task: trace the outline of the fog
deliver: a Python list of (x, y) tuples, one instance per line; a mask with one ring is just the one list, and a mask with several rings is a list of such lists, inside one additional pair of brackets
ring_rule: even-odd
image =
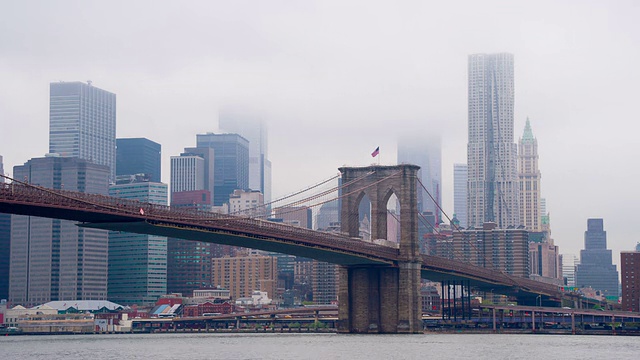
[(632, 1), (467, 1), (445, 2), (406, 1), (388, 2), (364, 1), (101, 1), (0, 1), (0, 155), (4, 156), (5, 173), (31, 158), (42, 156), (48, 151), (48, 93), (50, 81), (93, 81), (93, 85), (117, 94), (117, 137), (146, 137), (163, 145), (163, 181), (168, 182), (169, 157), (195, 144), (195, 134), (217, 130), (218, 109), (229, 104), (242, 104), (263, 114), (269, 126), (269, 157), (273, 164), (273, 193), (276, 198), (331, 176), (342, 165), (367, 165), (374, 162), (370, 154), (379, 145), (383, 165), (396, 163), (396, 135), (406, 132), (442, 136), (443, 207), (451, 216), (453, 162), (466, 162), (467, 122), (467, 55), (474, 53), (511, 52), (515, 57), (515, 140), (521, 135), (528, 115), (538, 141), (543, 192), (551, 218), (552, 236), (562, 252), (577, 253), (582, 247), (587, 217), (603, 217), (615, 263), (619, 261), (618, 250), (632, 249), (640, 238), (635, 232), (636, 204), (640, 202), (638, 156), (640, 149), (638, 117), (640, 46), (640, 3)]

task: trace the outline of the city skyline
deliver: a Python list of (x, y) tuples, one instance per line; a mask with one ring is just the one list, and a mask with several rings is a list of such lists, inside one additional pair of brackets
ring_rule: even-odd
[[(528, 114), (535, 119), (540, 151), (540, 167), (545, 175), (545, 194), (553, 220), (554, 239), (564, 252), (578, 253), (585, 218), (606, 217), (611, 247), (615, 252), (627, 248), (634, 235), (631, 205), (638, 201), (639, 194), (632, 184), (633, 174), (611, 183), (615, 169), (625, 168), (638, 150), (630, 120), (637, 75), (629, 71), (640, 58), (637, 32), (633, 31), (636, 8), (594, 3), (576, 9), (568, 3), (554, 4), (554, 14), (545, 11), (551, 3), (504, 9), (508, 16), (485, 14), (497, 21), (494, 26), (471, 15), (489, 7), (467, 3), (465, 12), (448, 24), (431, 14), (457, 14), (453, 5), (443, 5), (436, 11), (427, 7), (396, 8), (390, 13), (376, 4), (369, 7), (368, 16), (356, 30), (349, 23), (356, 9), (345, 9), (343, 15), (335, 14), (330, 5), (302, 6), (286, 10), (261, 5), (231, 25), (224, 20), (240, 10), (232, 4), (215, 11), (217, 21), (194, 22), (172, 35), (150, 17), (143, 16), (164, 40), (160, 43), (132, 29), (143, 9), (135, 6), (129, 10), (135, 22), (127, 17), (113, 33), (100, 29), (103, 20), (78, 15), (77, 11), (43, 3), (44, 12), (57, 16), (31, 15), (22, 4), (13, 4), (9, 11), (16, 14), (1, 25), (6, 35), (17, 43), (1, 42), (6, 48), (0, 70), (6, 80), (0, 91), (0, 108), (5, 129), (11, 120), (22, 125), (0, 133), (0, 151), (5, 157), (5, 170), (46, 153), (47, 85), (50, 81), (93, 79), (95, 85), (118, 94), (118, 137), (149, 137), (164, 146), (163, 167), (168, 170), (168, 154), (178, 154), (186, 144), (192, 144), (193, 134), (214, 131), (218, 109), (227, 102), (256, 103), (263, 106), (270, 122), (270, 159), (273, 163), (274, 199), (325, 177), (344, 164), (369, 165), (371, 150), (380, 145), (382, 164), (395, 160), (395, 137), (388, 136), (399, 126), (420, 131), (436, 128), (443, 133), (443, 203), (448, 215), (452, 215), (452, 164), (465, 162), (466, 95), (465, 66), (467, 53), (507, 51), (516, 55), (516, 88), (515, 129), (521, 129)], [(208, 37), (221, 23), (225, 32), (239, 32), (231, 41)], [(55, 25), (67, 19), (92, 30), (80, 33)], [(83, 5), (86, 14), (114, 14), (113, 9)], [(27, 26), (57, 35), (42, 42)], [(336, 24), (323, 35), (312, 30), (329, 20)], [(184, 9), (188, 15), (204, 10), (190, 5)], [(169, 8), (159, 5), (154, 14), (170, 14)], [(456, 30), (439, 39), (439, 28)], [(105, 41), (91, 42), (86, 34), (96, 34)], [(383, 18), (389, 26), (377, 30), (374, 25)], [(150, 50), (142, 46), (148, 39), (158, 46)], [(429, 44), (428, 49), (415, 49), (417, 41)], [(378, 56), (381, 45), (389, 48), (385, 57)], [(251, 35), (264, 32), (267, 42)], [(113, 58), (112, 53), (121, 53), (126, 61)], [(303, 43), (296, 34), (310, 34)], [(75, 49), (78, 43), (88, 44), (86, 49)], [(427, 15), (431, 21), (413, 21)], [(593, 163), (601, 164), (599, 171), (593, 171)], [(555, 161), (560, 155), (572, 161)], [(32, 44), (27, 50), (16, 43)], [(281, 31), (293, 26), (301, 31)], [(239, 31), (249, 24), (252, 31)], [(334, 38), (354, 39), (336, 42)], [(119, 45), (124, 37), (128, 46)]]

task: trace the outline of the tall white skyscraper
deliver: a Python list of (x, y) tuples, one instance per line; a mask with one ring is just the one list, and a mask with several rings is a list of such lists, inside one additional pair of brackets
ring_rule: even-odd
[(195, 155), (184, 155), (179, 156), (170, 156), (170, 174), (171, 193), (186, 191), (201, 190), (205, 190), (205, 161), (202, 157)]
[(468, 173), (467, 164), (454, 164), (454, 212), (456, 217), (459, 221), (459, 225), (462, 229), (467, 228), (468, 221), (467, 220), (467, 184), (468, 178), (467, 171)]
[[(0, 175), (4, 175), (3, 162), (3, 158), (0, 154)], [(4, 183), (5, 181), (6, 180), (2, 177), (0, 177), (0, 183)]]
[(89, 83), (76, 82), (58, 82), (50, 84), (50, 113), (49, 152), (59, 154), (64, 157), (77, 157), (101, 165), (110, 166), (110, 182), (115, 181), (116, 149), (116, 95), (93, 86)]
[(529, 119), (527, 118), (526, 124), (522, 138), (519, 140), (518, 167), (518, 173), (520, 185), (520, 198), (519, 202), (521, 223), (525, 226), (527, 230), (537, 232), (542, 231), (541, 192), (541, 175), (538, 166), (538, 161), (537, 140), (533, 135)]
[[(422, 212), (429, 211), (436, 215), (437, 224), (441, 219), (441, 214), (438, 208), (442, 204), (441, 197), (441, 138), (437, 135), (414, 135), (408, 136), (406, 135), (399, 138), (398, 143), (397, 160), (398, 164), (414, 164), (420, 166), (419, 175), (422, 183), (429, 193), (418, 185), (418, 210)], [(438, 207), (431, 198), (431, 197), (436, 200)]]
[(517, 162), (517, 147), (514, 141), (514, 62), (512, 54), (501, 53), (497, 54), (478, 54), (470, 55), (468, 61), (468, 176), (468, 226), (479, 226), (488, 221), (494, 222), (501, 228), (520, 225), (520, 213), (519, 208)]
[(246, 111), (226, 108), (219, 112), (219, 126), (221, 130), (231, 133), (237, 133), (249, 141), (249, 189), (261, 191), (264, 195), (265, 204), (271, 201), (271, 163), (268, 157), (268, 144), (267, 127), (265, 121), (259, 115)]

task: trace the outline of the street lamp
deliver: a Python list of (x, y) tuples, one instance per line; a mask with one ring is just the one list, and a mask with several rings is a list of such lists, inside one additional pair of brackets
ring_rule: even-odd
[[(541, 295), (540, 293), (537, 297), (536, 303), (536, 307), (537, 306), (540, 306), (541, 308)], [(539, 301), (539, 305), (538, 304), (538, 299)]]

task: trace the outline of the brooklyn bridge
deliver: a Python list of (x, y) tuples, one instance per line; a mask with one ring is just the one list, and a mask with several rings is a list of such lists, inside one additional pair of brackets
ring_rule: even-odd
[[(421, 254), (419, 250), (418, 233), (419, 216), (417, 204), (417, 188), (422, 185), (417, 177), (418, 165), (399, 165), (395, 166), (340, 167), (341, 232), (316, 231), (239, 214), (220, 214), (200, 210), (151, 204), (113, 197), (47, 188), (15, 180), (0, 184), (0, 212), (6, 213), (76, 221), (82, 227), (154, 235), (257, 249), (304, 257), (340, 265), (339, 306), (338, 329), (342, 332), (367, 333), (413, 333), (422, 332), (420, 296), (420, 279), (427, 279), (449, 285), (506, 295), (517, 299), (519, 304), (559, 304), (569, 295), (559, 292), (557, 286), (507, 274), (498, 270), (477, 266), (456, 260)], [(399, 214), (400, 236), (397, 245), (365, 241), (358, 237), (358, 205), (365, 195), (371, 200), (371, 238), (384, 240), (387, 235), (387, 203), (391, 195), (396, 195), (400, 205)]]

